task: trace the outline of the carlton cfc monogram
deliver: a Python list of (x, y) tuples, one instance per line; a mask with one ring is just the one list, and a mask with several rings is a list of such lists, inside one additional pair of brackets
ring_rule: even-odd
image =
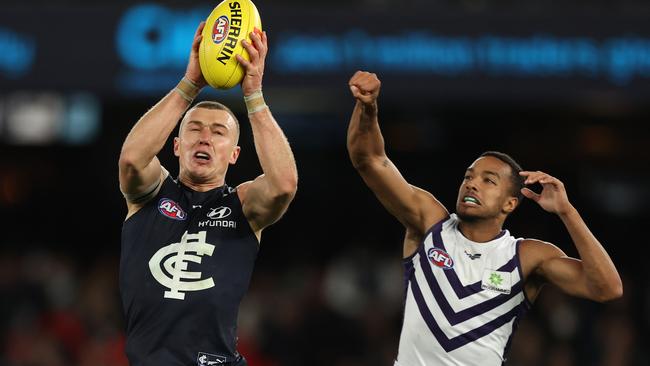
[[(149, 267), (151, 272), (154, 277), (160, 284), (169, 289), (169, 291), (164, 291), (164, 298), (168, 298), (184, 300), (186, 294), (181, 291), (198, 291), (208, 289), (214, 286), (213, 278), (201, 279), (202, 273), (187, 271), (189, 261), (200, 264), (204, 255), (211, 256), (215, 246), (206, 242), (206, 231), (201, 231), (196, 234), (188, 234), (186, 230), (182, 237), (180, 243), (174, 243), (161, 248), (152, 257), (149, 262)], [(197, 253), (195, 255), (187, 253)]]

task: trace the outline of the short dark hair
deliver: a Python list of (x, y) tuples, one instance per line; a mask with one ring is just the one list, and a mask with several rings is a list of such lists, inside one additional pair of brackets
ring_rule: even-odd
[(525, 179), (519, 174), (522, 170), (521, 166), (509, 155), (501, 152), (495, 151), (487, 151), (480, 155), (480, 157), (494, 157), (509, 165), (511, 169), (511, 174), (510, 178), (511, 184), (511, 195), (517, 198), (521, 202), (523, 198), (521, 191), (525, 186)]
[[(235, 114), (228, 107), (221, 103), (214, 101), (205, 100), (207, 101), (201, 101), (196, 104), (187, 110), (185, 114), (186, 114), (193, 109), (199, 108), (215, 110), (221, 110), (225, 111), (232, 117), (235, 122), (237, 129), (237, 141), (240, 133), (240, 127), (239, 122)], [(181, 127), (182, 129), (182, 122)], [(184, 115), (183, 118), (184, 120)], [(180, 135), (180, 130), (179, 133)]]

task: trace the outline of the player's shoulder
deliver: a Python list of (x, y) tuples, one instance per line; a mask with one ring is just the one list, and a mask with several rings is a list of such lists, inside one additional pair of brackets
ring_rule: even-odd
[(236, 193), (239, 199), (242, 203), (245, 202), (247, 195), (248, 190), (250, 187), (253, 180), (249, 180), (241, 183), (238, 185), (234, 187), (229, 187), (229, 189), (233, 190), (229, 193)]
[(537, 268), (540, 264), (546, 260), (557, 257), (565, 256), (563, 251), (555, 245), (549, 242), (537, 239), (526, 238), (519, 241), (519, 251), (520, 259), (524, 268), (532, 269)]
[(166, 170), (162, 165), (159, 179), (154, 183), (149, 191), (141, 195), (131, 196), (124, 194), (126, 200), (127, 208), (127, 215), (125, 219), (126, 220), (141, 209), (150, 202), (156, 197), (163, 192), (163, 186), (169, 186), (168, 181), (173, 181), (167, 169)]
[(524, 252), (529, 255), (536, 256), (545, 256), (552, 255), (557, 253), (562, 252), (557, 246), (549, 242), (537, 239), (531, 238), (519, 239), (520, 251)]
[(446, 208), (433, 194), (426, 190), (416, 186), (411, 185), (411, 186), (415, 193), (417, 202), (419, 202), (421, 219), (421, 226), (419, 229), (423, 232), (427, 232), (433, 227), (449, 219), (450, 217), (450, 213)]

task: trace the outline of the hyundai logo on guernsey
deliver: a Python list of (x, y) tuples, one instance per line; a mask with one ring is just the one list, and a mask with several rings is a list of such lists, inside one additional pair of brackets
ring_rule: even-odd
[(170, 199), (166, 198), (162, 198), (159, 202), (159, 209), (160, 213), (169, 218), (176, 220), (185, 220), (187, 217), (187, 215), (183, 209), (174, 201)]
[(212, 34), (212, 39), (215, 44), (219, 44), (225, 39), (228, 34), (229, 28), (230, 28), (229, 23), (229, 19), (224, 14), (215, 21)]
[(227, 207), (223, 206), (221, 207), (211, 209), (207, 216), (212, 219), (222, 219), (230, 215), (231, 211), (231, 209)]
[(230, 208), (225, 206), (221, 206), (216, 208), (210, 208), (206, 216), (207, 216), (209, 220), (201, 221), (198, 224), (199, 227), (213, 227), (232, 228), (236, 228), (236, 221), (232, 220), (224, 220), (233, 212)]
[(429, 249), (427, 253), (430, 260), (432, 264), (445, 270), (453, 268), (454, 262), (452, 258), (450, 257), (448, 253), (441, 249), (433, 247)]

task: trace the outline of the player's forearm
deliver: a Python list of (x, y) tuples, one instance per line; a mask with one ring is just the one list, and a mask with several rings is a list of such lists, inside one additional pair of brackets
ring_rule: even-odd
[(182, 115), (189, 106), (189, 102), (182, 97), (178, 92), (172, 90), (147, 112), (141, 118), (134, 126), (128, 135), (122, 147), (120, 158), (120, 164), (129, 166), (136, 170), (142, 169), (148, 165), (163, 147)]
[(347, 139), (347, 145), (350, 158), (355, 168), (360, 169), (368, 163), (374, 158), (380, 158), (385, 156), (384, 140), (379, 127), (377, 113), (378, 115), (377, 104), (369, 106), (357, 101), (352, 114), (348, 130)]
[(587, 285), (594, 296), (597, 300), (605, 301), (620, 297), (623, 291), (622, 282), (615, 266), (605, 249), (591, 232), (575, 208), (572, 205), (565, 213), (558, 214), (565, 225), (579, 253)]
[(297, 170), (294, 156), (287, 140), (283, 132), (273, 117), (269, 109), (266, 108), (249, 115), (257, 155), (266, 179), (277, 195), (293, 195), (297, 188)]

